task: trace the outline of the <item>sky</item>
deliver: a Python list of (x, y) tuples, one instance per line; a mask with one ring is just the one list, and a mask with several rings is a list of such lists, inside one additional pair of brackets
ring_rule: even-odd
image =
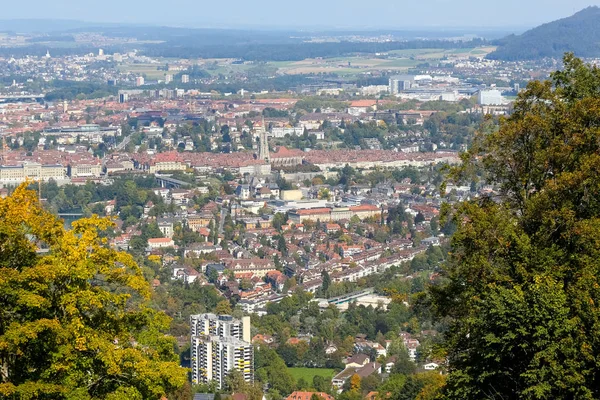
[(13, 0), (3, 0), (1, 19), (71, 19), (95, 22), (104, 22), (195, 27), (254, 28), (300, 28), (305, 27), (370, 29), (374, 28), (391, 29), (450, 27), (505, 28), (527, 28), (568, 16), (590, 5), (600, 5), (600, 0), (504, 0), (500, 1), (474, 0), (304, 0), (297, 1), (283, 0), (91, 0), (28, 0), (24, 2)]

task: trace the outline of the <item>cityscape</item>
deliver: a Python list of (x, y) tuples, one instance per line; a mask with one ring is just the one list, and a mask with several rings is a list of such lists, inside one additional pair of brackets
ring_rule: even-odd
[(307, 400), (588, 399), (600, 398), (599, 286), (600, 272), (598, 234), (600, 82), (599, 7), (591, 6), (536, 27), (534, 15), (527, 30), (509, 26), (429, 28), (332, 28), (308, 28), (198, 27), (153, 25), (17, 18), (0, 21), (0, 306), (0, 398), (13, 399)]

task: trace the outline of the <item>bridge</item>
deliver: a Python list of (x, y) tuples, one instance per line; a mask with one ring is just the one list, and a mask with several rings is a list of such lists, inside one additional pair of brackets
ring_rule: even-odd
[(367, 289), (347, 294), (333, 298), (327, 300), (329, 304), (339, 305), (344, 303), (348, 303), (361, 297), (375, 293), (374, 292), (374, 288), (369, 288)]
[(58, 213), (58, 216), (61, 217), (83, 217), (83, 213)]
[(191, 185), (190, 183), (166, 176), (155, 174), (155, 178), (158, 184), (163, 188), (171, 188), (169, 189), (176, 188), (187, 187)]
[(0, 95), (0, 103), (5, 103), (24, 102), (28, 101), (30, 102), (35, 101), (40, 102), (44, 99), (45, 95), (43, 94), (39, 94), (35, 95)]

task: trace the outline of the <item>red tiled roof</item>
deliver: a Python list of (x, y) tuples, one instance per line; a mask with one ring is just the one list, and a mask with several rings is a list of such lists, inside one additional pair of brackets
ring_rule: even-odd
[(327, 214), (331, 212), (331, 208), (313, 208), (315, 209), (298, 210), (295, 212), (299, 215), (304, 215), (323, 214)]
[(320, 397), (324, 400), (333, 400), (334, 398), (330, 395), (326, 393), (322, 392), (312, 392), (294, 391), (293, 393), (286, 398), (286, 400), (311, 400), (312, 396), (315, 394)]
[(350, 102), (351, 107), (371, 107), (377, 104), (378, 103), (374, 100), (358, 100)]
[(349, 209), (354, 212), (367, 211), (379, 211), (379, 209), (377, 206), (368, 204), (361, 204), (363, 205), (353, 206), (349, 208)]

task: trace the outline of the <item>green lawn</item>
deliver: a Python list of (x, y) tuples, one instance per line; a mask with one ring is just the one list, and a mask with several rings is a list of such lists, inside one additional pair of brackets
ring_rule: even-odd
[(330, 379), (334, 376), (335, 369), (319, 368), (289, 368), (289, 371), (296, 381), (302, 378), (308, 383), (312, 383), (314, 376), (321, 376)]

